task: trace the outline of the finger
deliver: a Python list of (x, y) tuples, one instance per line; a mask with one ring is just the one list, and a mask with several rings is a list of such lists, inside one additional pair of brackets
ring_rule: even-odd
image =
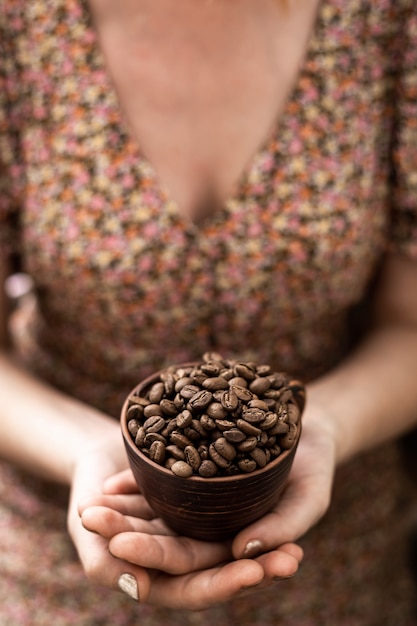
[(255, 588), (263, 582), (264, 573), (261, 565), (255, 561), (247, 560), (230, 562), (220, 567), (197, 572), (183, 576), (177, 576), (161, 575), (154, 579), (147, 599), (150, 603), (163, 605), (175, 609), (185, 609), (194, 611), (206, 609), (213, 605), (225, 602), (229, 600), (246, 589)]
[(158, 570), (175, 575), (186, 574), (193, 571), (209, 568), (232, 558), (231, 551), (229, 543), (212, 543), (199, 541), (184, 537), (156, 534), (137, 530), (133, 532), (124, 532), (113, 537), (109, 543), (109, 549), (113, 556), (132, 562), (140, 566)]
[(145, 519), (151, 519), (157, 516), (144, 497), (137, 493), (130, 495), (96, 495), (85, 498), (78, 503), (78, 511), (80, 516), (88, 508), (97, 506), (106, 507), (117, 511), (125, 515), (128, 515)]
[(296, 541), (322, 517), (329, 505), (333, 478), (333, 472), (328, 468), (332, 466), (332, 461), (325, 458), (324, 452), (321, 459), (312, 461), (308, 450), (304, 453), (300, 449), (300, 454), (295, 460), (293, 469), (290, 475), (290, 480), (277, 506), (268, 514), (239, 533), (233, 542), (233, 552), (236, 558), (252, 558), (264, 552), (268, 552), (283, 544)]
[(265, 579), (269, 581), (274, 581), (293, 577), (297, 572), (303, 557), (303, 552), (300, 546), (293, 544), (284, 544), (278, 549), (261, 555), (255, 560), (261, 564), (265, 573)]
[(140, 491), (138, 486), (130, 469), (120, 472), (109, 477), (104, 483), (104, 493), (109, 495), (120, 494), (127, 494), (136, 493)]
[(99, 506), (92, 506), (84, 510), (81, 516), (83, 527), (108, 539), (120, 533), (132, 532), (147, 533), (157, 533), (161, 535), (171, 533), (161, 519), (157, 518), (151, 521), (138, 517), (128, 516), (107, 507)]

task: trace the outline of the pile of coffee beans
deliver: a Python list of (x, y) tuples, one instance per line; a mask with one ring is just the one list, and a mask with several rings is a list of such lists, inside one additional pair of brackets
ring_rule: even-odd
[(217, 476), (247, 473), (264, 467), (284, 451), (290, 449), (297, 439), (305, 396), (304, 386), (284, 373), (272, 371), (268, 365), (228, 360), (216, 353), (205, 353), (199, 363), (184, 367), (173, 367), (165, 369), (154, 382), (141, 391), (141, 395), (134, 393), (128, 398), (127, 419), (128, 429), (138, 449), (152, 460), (182, 477), (198, 476), (209, 478)]

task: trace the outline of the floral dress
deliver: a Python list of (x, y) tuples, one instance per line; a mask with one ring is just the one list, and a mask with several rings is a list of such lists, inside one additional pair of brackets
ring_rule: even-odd
[[(125, 394), (144, 376), (166, 364), (196, 359), (207, 350), (263, 362), (310, 381), (342, 359), (357, 335), (357, 321), (384, 255), (391, 250), (417, 260), (417, 6), (414, 0), (323, 0), (300, 74), (281, 118), (241, 176), (232, 196), (207, 220), (198, 226), (187, 220), (128, 131), (100, 51), (86, 0), (0, 0), (0, 248), (35, 282), (36, 308), (17, 311), (12, 324), (16, 352), (24, 365), (51, 384), (117, 417)], [(196, 614), (138, 606), (120, 594), (93, 587), (85, 578), (65, 529), (66, 491), (33, 478), (4, 463), (0, 465), (0, 626), (67, 626), (116, 626), (174, 624), (206, 626), (216, 623), (273, 626), (410, 626), (416, 622), (413, 616), (415, 592), (407, 558), (409, 524), (417, 518), (414, 488), (404, 475), (397, 446), (390, 443), (345, 465), (337, 473), (332, 507), (323, 521), (304, 538), (305, 561), (297, 577), (273, 589)]]

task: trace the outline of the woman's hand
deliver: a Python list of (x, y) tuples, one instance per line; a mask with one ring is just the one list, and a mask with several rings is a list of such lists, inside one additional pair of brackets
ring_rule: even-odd
[[(278, 505), (267, 515), (238, 534), (232, 543), (207, 543), (175, 535), (154, 514), (138, 491), (130, 470), (111, 477), (105, 484), (103, 495), (91, 498), (81, 503), (80, 510), (84, 526), (97, 534), (101, 541), (107, 541), (109, 551), (113, 557), (119, 559), (120, 573), (130, 574), (136, 581), (140, 601), (176, 608), (201, 609), (229, 599), (240, 593), (265, 587), (295, 574), (302, 558), (302, 549), (294, 544), (325, 512), (329, 503), (335, 463), (335, 432), (321, 410), (311, 407), (303, 419), (303, 432), (288, 485)], [(129, 583), (135, 584), (133, 579), (128, 578)]]

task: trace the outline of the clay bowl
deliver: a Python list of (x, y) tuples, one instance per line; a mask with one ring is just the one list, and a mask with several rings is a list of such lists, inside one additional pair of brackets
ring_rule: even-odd
[[(131, 405), (131, 396), (144, 396), (151, 386), (160, 380), (160, 371), (144, 380), (134, 388), (125, 401), (121, 413), (121, 430), (130, 466), (139, 488), (158, 516), (162, 518), (172, 530), (181, 535), (207, 541), (220, 541), (230, 539), (245, 527), (264, 515), (276, 505), (285, 487), (301, 434), (301, 415), (304, 408), (305, 392), (301, 384), (295, 382), (294, 397), (298, 405), (299, 413), (296, 436), (293, 445), (263, 467), (248, 473), (205, 478), (195, 475), (186, 478), (177, 476), (170, 470), (148, 458), (137, 446), (128, 428), (127, 410)], [(176, 367), (186, 367), (195, 364), (183, 364)]]

